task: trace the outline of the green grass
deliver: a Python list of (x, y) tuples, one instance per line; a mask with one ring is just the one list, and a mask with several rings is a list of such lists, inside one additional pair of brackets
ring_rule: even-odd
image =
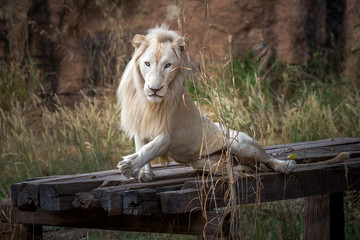
[(349, 84), (339, 75), (332, 74), (323, 79), (319, 79), (315, 76), (320, 70), (314, 70), (310, 71), (308, 66), (293, 66), (277, 61), (268, 74), (260, 73), (255, 64), (247, 61), (233, 61), (233, 68), (220, 66), (214, 69), (211, 77), (203, 77), (203, 80), (187, 85), (188, 91), (195, 95), (194, 86), (197, 90), (198, 100), (202, 105), (209, 106), (205, 109), (211, 109), (209, 115), (215, 120), (225, 123), (229, 123), (233, 128), (244, 131), (253, 136), (265, 145), (269, 145), (290, 142), (306, 141), (343, 136), (360, 137), (360, 114), (356, 109), (360, 107), (359, 102), (360, 98), (359, 89)]
[[(200, 81), (188, 82), (187, 89), (202, 108), (202, 112), (212, 119), (230, 127), (244, 132), (258, 140), (264, 145), (269, 145), (342, 137), (360, 137), (360, 113), (355, 109), (360, 109), (360, 99), (359, 88), (352, 86), (339, 74), (321, 68), (329, 65), (317, 63), (311, 66), (292, 66), (277, 60), (267, 73), (261, 73), (249, 59), (244, 61), (233, 61), (231, 67), (228, 62), (205, 69)], [(302, 202), (286, 201), (267, 204), (237, 207), (230, 204), (226, 210), (231, 213), (235, 234), (243, 238), (264, 239), (292, 239), (301, 238), (303, 233), (303, 210), (297, 206)], [(346, 224), (346, 239), (359, 239), (360, 218), (356, 214), (359, 210), (359, 194), (355, 191), (346, 200), (345, 208)]]
[(43, 76), (35, 69), (34, 65), (30, 59), (28, 59), (25, 64), (21, 64), (13, 62), (8, 63), (2, 60), (0, 62), (0, 105), (3, 110), (9, 110), (10, 108), (11, 99), (16, 99), (17, 104), (24, 104), (31, 98), (33, 94), (39, 90), (41, 86), (40, 82), (41, 82)]
[[(199, 78), (193, 81), (189, 80), (186, 87), (205, 114), (214, 120), (246, 133), (258, 140), (264, 145), (272, 145), (284, 143), (339, 137), (360, 137), (360, 98), (359, 89), (348, 84), (341, 75), (321, 68), (327, 65), (318, 63), (312, 66), (292, 66), (277, 60), (267, 73), (263, 73), (249, 60), (240, 61), (236, 60), (221, 64), (211, 64), (204, 66)], [(107, 83), (107, 87), (99, 87), (96, 96), (86, 96), (72, 108), (64, 107), (59, 100), (55, 97), (55, 107), (48, 107), (37, 94), (41, 88), (42, 77), (30, 62), (22, 66), (1, 63), (0, 126), (0, 164), (3, 169), (0, 173), (0, 200), (9, 197), (11, 183), (22, 181), (28, 178), (47, 175), (80, 173), (114, 168), (121, 157), (134, 151), (133, 143), (119, 129), (120, 114), (116, 104), (114, 84)], [(303, 231), (302, 205), (300, 200), (233, 207), (237, 212), (237, 233), (245, 239), (292, 239), (301, 238)], [(345, 200), (346, 229), (347, 239), (358, 239), (360, 235), (359, 192), (349, 191)], [(104, 233), (100, 238), (113, 239), (114, 235)], [(100, 239), (93, 235), (88, 239)], [(152, 238), (162, 238), (154, 234)], [(127, 237), (133, 236), (147, 238), (131, 234)]]
[(119, 130), (119, 111), (116, 105), (114, 97), (110, 98), (106, 97), (109, 91), (103, 90), (104, 97), (98, 96), (94, 98), (86, 97), (72, 109), (58, 106), (54, 112), (41, 105), (41, 100), (34, 96), (25, 107), (19, 104), (14, 98), (11, 102), (9, 110), (0, 109), (1, 124), (0, 133), (0, 164), (4, 170), (0, 174), (1, 182), (0, 199), (9, 197), (11, 183), (22, 181), (28, 178), (47, 175), (68, 174), (96, 171), (107, 169), (113, 169), (122, 156), (128, 154), (133, 151), (132, 143), (128, 141), (124, 133)]

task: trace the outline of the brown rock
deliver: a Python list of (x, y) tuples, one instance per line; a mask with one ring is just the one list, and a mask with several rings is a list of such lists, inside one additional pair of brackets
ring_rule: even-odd
[(180, 1), (176, 3), (163, 0), (107, 1), (23, 0), (4, 0), (0, 7), (0, 56), (20, 62), (29, 54), (39, 69), (47, 73), (47, 80), (50, 88), (60, 94), (74, 94), (89, 84), (104, 84), (118, 81), (119, 65), (121, 70), (131, 56), (133, 49), (129, 42), (135, 33), (144, 33), (148, 29), (166, 22), (174, 29), (179, 31), (190, 39), (190, 56), (194, 61), (193, 66), (208, 61), (222, 61), (230, 55), (241, 58), (252, 52), (254, 59), (261, 60), (263, 66), (272, 61), (272, 56), (276, 56), (292, 64), (302, 64), (310, 61), (314, 52), (324, 48), (334, 47), (330, 43), (334, 37), (336, 41), (345, 41), (345, 46), (340, 46), (339, 51), (344, 49), (345, 63), (344, 74), (353, 82), (359, 82), (360, 51), (360, 35), (359, 0), (336, 1), (286, 0), (248, 0), (200, 1), (196, 0)]
[(345, 26), (345, 33), (344, 31), (345, 39), (345, 50), (346, 60), (344, 72), (345, 77), (351, 82), (356, 85), (360, 87), (360, 0), (347, 0), (346, 3)]

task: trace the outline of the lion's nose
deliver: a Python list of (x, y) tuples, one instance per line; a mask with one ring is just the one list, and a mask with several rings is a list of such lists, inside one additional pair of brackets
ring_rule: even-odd
[(157, 94), (155, 93), (163, 88), (163, 86), (162, 86), (159, 88), (153, 88), (149, 86), (148, 86), (150, 90), (154, 92), (154, 94)]

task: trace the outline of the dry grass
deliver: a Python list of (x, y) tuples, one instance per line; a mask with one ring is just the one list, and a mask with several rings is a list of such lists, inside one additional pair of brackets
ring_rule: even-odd
[[(228, 61), (219, 65), (202, 66), (201, 80), (188, 83), (187, 88), (195, 96), (194, 100), (198, 102), (203, 112), (215, 121), (219, 122), (231, 128), (245, 132), (265, 145), (273, 145), (285, 143), (340, 137), (360, 137), (360, 113), (354, 109), (360, 109), (360, 97), (359, 90), (350, 85), (340, 77), (331, 75), (322, 80), (316, 79), (316, 72), (311, 72), (303, 66), (291, 67), (283, 63), (273, 63), (281, 65), (273, 68), (268, 76), (259, 72), (255, 64), (247, 62), (236, 62)], [(302, 238), (303, 228), (303, 205), (301, 200), (293, 200), (270, 203), (239, 206), (236, 203), (237, 194), (231, 185), (226, 191), (227, 206), (223, 209), (230, 215), (231, 231), (234, 238), (279, 239), (289, 239)], [(359, 233), (355, 230), (359, 225), (359, 219), (355, 220), (353, 212), (359, 210), (345, 208), (347, 219), (347, 238), (356, 238)], [(208, 193), (200, 192), (200, 198), (212, 198), (215, 194), (212, 187), (207, 187)], [(358, 201), (359, 197), (358, 193), (352, 193), (353, 201)], [(231, 159), (227, 154), (228, 168), (231, 169)], [(229, 182), (235, 181), (232, 175), (228, 173)], [(248, 176), (252, 179), (256, 176)], [(219, 184), (213, 181), (213, 185)], [(260, 186), (261, 181), (257, 179)]]
[(10, 184), (28, 178), (38, 176), (60, 174), (72, 174), (82, 172), (88, 172), (114, 168), (121, 157), (133, 151), (132, 143), (128, 141), (123, 133), (119, 129), (119, 112), (114, 99), (114, 92), (104, 89), (103, 96), (91, 97), (86, 97), (72, 109), (58, 105), (55, 111), (50, 110), (41, 104), (41, 100), (34, 96), (29, 99), (26, 107), (19, 104), (15, 99), (11, 100), (10, 111), (0, 110), (0, 121), (1, 125), (0, 132), (0, 163), (4, 170), (1, 174), (1, 198), (9, 197)]

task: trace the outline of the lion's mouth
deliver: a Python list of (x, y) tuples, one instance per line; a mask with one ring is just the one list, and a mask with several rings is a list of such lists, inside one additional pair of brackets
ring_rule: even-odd
[(164, 97), (156, 94), (152, 94), (150, 95), (146, 95), (148, 96), (148, 100), (151, 102), (158, 103), (162, 102), (163, 98)]
[(157, 97), (162, 98), (164, 97), (156, 94), (150, 94), (152, 95), (148, 95), (148, 97)]

